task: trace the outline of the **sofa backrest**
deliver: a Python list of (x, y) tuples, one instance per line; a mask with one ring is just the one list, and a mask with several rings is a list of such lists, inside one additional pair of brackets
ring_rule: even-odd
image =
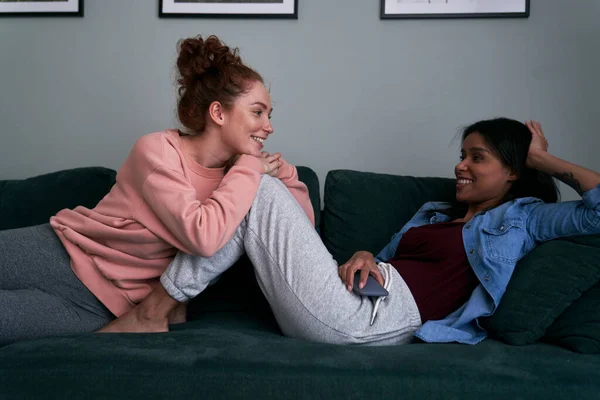
[(315, 172), (311, 168), (303, 166), (297, 166), (298, 178), (308, 187), (309, 193), (310, 198), (315, 216), (315, 224), (318, 231), (320, 227), (321, 217), (320, 187), (318, 178)]
[[(59, 171), (19, 180), (0, 180), (0, 230), (11, 229), (47, 223), (50, 217), (65, 208), (74, 208), (80, 205), (91, 209), (107, 194), (116, 181), (116, 171), (102, 167), (82, 167)], [(308, 167), (297, 166), (299, 179), (307, 185), (315, 216), (317, 228), (320, 222), (320, 201), (319, 182), (316, 173)]]
[(63, 208), (73, 208), (79, 205), (92, 208), (106, 195), (115, 182), (116, 173), (114, 170), (102, 167), (83, 167), (54, 172), (20, 180), (8, 180), (0, 181), (0, 230), (10, 229), (47, 223), (50, 217), (54, 215)]
[(327, 248), (339, 264), (346, 262), (356, 250), (368, 250), (376, 255), (390, 240), (392, 235), (401, 229), (422, 205), (428, 201), (452, 201), (455, 197), (455, 179), (403, 176), (347, 170), (333, 170), (327, 173), (324, 190), (324, 206), (321, 225), (321, 236)]

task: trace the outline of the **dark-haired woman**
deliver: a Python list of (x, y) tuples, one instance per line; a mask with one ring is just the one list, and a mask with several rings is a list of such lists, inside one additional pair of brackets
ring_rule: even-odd
[[(0, 345), (23, 339), (69, 333), (92, 332), (132, 309), (160, 284), (158, 279), (178, 251), (209, 258), (229, 242), (249, 211), (263, 175), (269, 176), (278, 181), (293, 198), (309, 225), (313, 225), (314, 217), (306, 186), (298, 180), (295, 167), (285, 162), (280, 155), (263, 152), (263, 142), (274, 132), (270, 120), (272, 109), (270, 97), (259, 74), (243, 63), (237, 52), (212, 35), (205, 40), (201, 36), (180, 41), (177, 63), (179, 91), (178, 116), (184, 129), (163, 131), (146, 135), (138, 140), (118, 172), (115, 185), (95, 208), (64, 209), (51, 219), (49, 224), (0, 232)], [(159, 330), (167, 328), (165, 321), (150, 321), (136, 329)], [(182, 314), (180, 306), (170, 313), (172, 321), (181, 320)]]
[[(180, 252), (162, 275), (160, 286), (138, 306), (107, 329), (138, 331), (149, 325), (148, 321), (164, 321), (177, 304), (192, 299), (245, 252), (253, 263), (258, 282), (270, 305), (282, 332), (287, 336), (326, 343), (383, 345), (408, 343), (416, 336), (427, 342), (456, 342), (474, 344), (484, 339), (487, 333), (477, 324), (477, 318), (492, 315), (502, 298), (517, 261), (544, 241), (566, 236), (600, 233), (600, 174), (554, 157), (547, 152), (547, 143), (539, 123), (529, 121), (526, 125), (514, 120), (501, 118), (474, 123), (462, 135), (461, 161), (456, 165), (456, 204), (426, 203), (375, 258), (370, 252), (360, 251), (339, 268), (320, 240), (304, 213), (281, 183), (269, 177), (262, 178), (252, 206), (230, 241), (209, 259)], [(359, 286), (371, 275), (388, 290), (389, 296), (375, 299), (359, 296), (351, 291), (357, 270), (361, 276)], [(552, 177), (560, 179), (582, 194), (582, 201), (557, 203), (557, 189)]]

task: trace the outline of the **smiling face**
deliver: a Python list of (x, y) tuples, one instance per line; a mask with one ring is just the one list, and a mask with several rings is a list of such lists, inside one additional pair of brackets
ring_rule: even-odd
[(223, 142), (229, 149), (232, 155), (243, 154), (253, 155), (259, 157), (264, 146), (263, 143), (273, 131), (270, 119), (272, 108), (269, 93), (261, 82), (253, 82), (249, 87), (248, 91), (237, 98), (230, 108), (223, 110), (222, 138)]
[(473, 209), (477, 211), (491, 208), (501, 203), (508, 193), (513, 183), (518, 177), (505, 165), (496, 153), (485, 141), (479, 133), (473, 132), (463, 140), (461, 152), (461, 161), (455, 166), (455, 174), (457, 178), (456, 189), (456, 199), (461, 202), (466, 203)]

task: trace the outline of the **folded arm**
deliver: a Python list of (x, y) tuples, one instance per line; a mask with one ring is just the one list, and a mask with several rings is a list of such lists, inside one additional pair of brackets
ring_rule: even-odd
[(166, 227), (172, 236), (164, 239), (179, 250), (195, 255), (210, 257), (230, 240), (242, 220), (249, 211), (258, 188), (263, 168), (261, 161), (257, 158), (249, 156), (242, 156), (225, 176), (215, 191), (204, 202), (197, 199), (196, 191), (181, 173), (164, 166), (155, 169), (146, 179), (143, 186), (143, 196), (152, 210)]
[(600, 233), (600, 174), (596, 172), (553, 156), (547, 152), (547, 142), (542, 132), (540, 124), (530, 120), (527, 124), (532, 134), (532, 140), (527, 161), (527, 166), (553, 176), (571, 187), (584, 198), (580, 201), (576, 201), (553, 204), (538, 203), (533, 205), (528, 220), (528, 231), (536, 243), (560, 237), (576, 235)]
[(580, 195), (600, 185), (600, 174), (594, 171), (566, 161), (554, 156), (547, 152), (548, 145), (539, 122), (532, 121), (528, 121), (527, 125), (532, 135), (532, 140), (527, 159), (527, 166), (545, 173), (552, 176), (573, 188)]

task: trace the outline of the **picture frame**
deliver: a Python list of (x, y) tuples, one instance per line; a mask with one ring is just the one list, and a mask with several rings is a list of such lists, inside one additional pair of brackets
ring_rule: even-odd
[(261, 18), (294, 19), (298, 18), (298, 0), (159, 0), (159, 18)]
[(380, 19), (426, 18), (528, 18), (530, 13), (530, 0), (381, 0), (380, 13)]
[(0, 0), (0, 17), (25, 17), (52, 16), (67, 17), (65, 16), (83, 17), (84, 4), (84, 0)]

